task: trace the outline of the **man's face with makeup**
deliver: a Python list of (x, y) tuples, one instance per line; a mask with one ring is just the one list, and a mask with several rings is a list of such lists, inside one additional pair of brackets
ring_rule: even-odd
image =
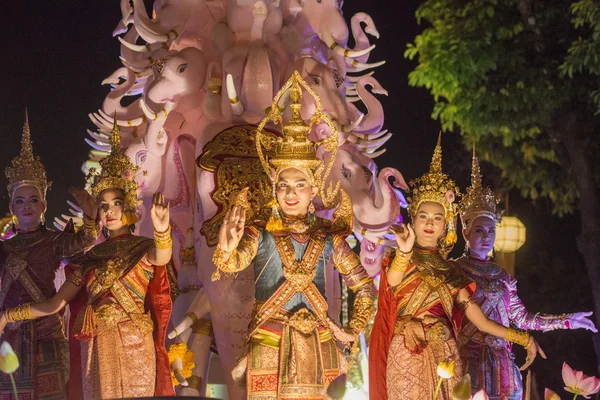
[(445, 210), (441, 204), (427, 201), (420, 204), (415, 217), (413, 224), (418, 244), (424, 247), (436, 247), (438, 240), (445, 230)]
[(301, 217), (307, 214), (310, 202), (317, 193), (318, 188), (311, 186), (307, 176), (300, 170), (294, 168), (290, 168), (280, 172), (276, 186), (276, 194), (277, 200), (285, 216), (290, 217)]

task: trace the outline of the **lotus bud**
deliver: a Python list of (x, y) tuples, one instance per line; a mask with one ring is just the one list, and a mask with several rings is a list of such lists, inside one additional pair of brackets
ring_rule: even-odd
[(438, 376), (439, 376), (444, 379), (449, 379), (453, 377), (455, 373), (455, 361), (453, 360), (449, 362), (447, 361), (442, 361), (439, 365), (438, 363), (437, 372)]
[(15, 372), (19, 367), (19, 361), (11, 346), (8, 342), (4, 341), (0, 346), (0, 371), (7, 374), (11, 374)]
[(469, 374), (466, 374), (461, 380), (454, 388), (452, 394), (452, 400), (471, 400), (471, 379)]

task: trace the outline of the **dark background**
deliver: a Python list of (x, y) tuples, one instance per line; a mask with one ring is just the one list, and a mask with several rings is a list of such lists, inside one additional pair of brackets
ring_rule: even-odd
[[(24, 109), (28, 107), (34, 150), (41, 158), (54, 185), (48, 193), (47, 221), (49, 226), (54, 217), (67, 211), (68, 185), (84, 186), (84, 179), (80, 169), (90, 149), (84, 141), (86, 130), (95, 128), (86, 115), (100, 107), (109, 87), (100, 86), (102, 80), (120, 66), (118, 41), (110, 36), (120, 17), (119, 1), (56, 1), (12, 1), (3, 3), (0, 23), (2, 27), (0, 75), (3, 81), (0, 99), (0, 166), (2, 170), (19, 151)], [(400, 169), (407, 181), (427, 171), (440, 126), (430, 118), (433, 102), (427, 90), (409, 88), (407, 75), (415, 65), (403, 58), (404, 49), (419, 31), (414, 14), (419, 0), (373, 0), (369, 1), (345, 0), (344, 13), (348, 20), (355, 12), (366, 12), (372, 16), (381, 35), (370, 61), (387, 60), (387, 64), (377, 69), (375, 76), (389, 92), (389, 97), (380, 97), (386, 111), (385, 125), (394, 135), (387, 145), (388, 152), (378, 159), (379, 168), (389, 166)], [(592, 309), (591, 293), (582, 258), (576, 251), (575, 238), (578, 233), (578, 214), (559, 219), (551, 214), (549, 205), (541, 201), (535, 204), (521, 199), (516, 192), (510, 194), (510, 213), (519, 217), (527, 227), (527, 244), (516, 254), (516, 271), (521, 297), (530, 310), (557, 313)], [(534, 335), (548, 355), (548, 360), (537, 359), (533, 366), (539, 388), (549, 387), (562, 394), (561, 365), (564, 360), (574, 368), (593, 375), (596, 361), (590, 332), (562, 331)], [(444, 168), (464, 189), (469, 179), (470, 155), (462, 146), (458, 134), (447, 133), (443, 136)], [(0, 216), (9, 211), (3, 173), (0, 180)], [(484, 163), (482, 167), (484, 176), (494, 176), (493, 167)], [(518, 350), (518, 364), (523, 364), (524, 354)], [(454, 255), (460, 254), (463, 245), (459, 242)]]

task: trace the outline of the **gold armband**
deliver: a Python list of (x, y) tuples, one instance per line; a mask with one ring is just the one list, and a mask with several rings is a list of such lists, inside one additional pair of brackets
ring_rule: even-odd
[(155, 247), (160, 250), (166, 250), (172, 248), (171, 227), (169, 226), (167, 230), (163, 232), (158, 232), (154, 229), (154, 237)]
[(410, 263), (412, 252), (408, 253), (406, 253), (396, 252), (396, 254), (390, 265), (390, 269), (401, 273), (404, 273), (408, 267)]
[(70, 282), (79, 287), (80, 286), (82, 285), (83, 281), (83, 280), (81, 277), (77, 276), (73, 273), (71, 273), (66, 279), (67, 282)]
[(95, 219), (91, 219), (86, 215), (84, 215), (83, 220), (83, 224), (82, 228), (85, 233), (91, 237), (97, 237), (99, 234), (99, 229), (100, 231), (99, 225), (96, 221)]
[(504, 339), (510, 342), (518, 344), (526, 348), (528, 347), (532, 338), (531, 337), (528, 332), (515, 329), (511, 328), (507, 328), (507, 333)]
[(13, 322), (25, 320), (30, 320), (34, 319), (31, 313), (31, 303), (27, 303), (13, 308), (10, 308), (5, 311), (6, 318), (8, 322)]

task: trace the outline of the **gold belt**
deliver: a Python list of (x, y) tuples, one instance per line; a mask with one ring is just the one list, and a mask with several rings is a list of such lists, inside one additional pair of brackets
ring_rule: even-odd
[[(288, 325), (304, 334), (309, 334), (322, 325), (320, 319), (311, 311), (306, 308), (302, 308), (294, 313), (284, 309), (277, 310), (269, 319), (269, 321), (276, 322)], [(263, 302), (256, 302), (254, 312), (255, 317), (262, 306)]]
[(420, 342), (431, 343), (442, 343), (448, 340), (451, 336), (451, 332), (446, 323), (437, 318), (433, 317), (427, 316), (422, 319), (417, 319), (410, 315), (399, 317), (397, 320), (394, 331), (394, 335), (404, 335)]
[(87, 306), (77, 319), (74, 330), (81, 340), (88, 340), (96, 335), (103, 330), (110, 329), (115, 329), (121, 322), (131, 321), (135, 323), (138, 327), (143, 335), (154, 331), (154, 325), (149, 313), (128, 313), (117, 304), (104, 304), (96, 309), (91, 305)]

